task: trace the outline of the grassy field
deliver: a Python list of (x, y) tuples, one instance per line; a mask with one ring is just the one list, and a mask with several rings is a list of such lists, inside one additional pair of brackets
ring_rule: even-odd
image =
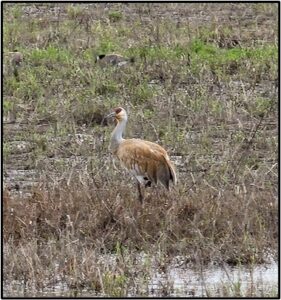
[[(137, 262), (137, 254), (145, 253), (157, 258), (153, 267), (165, 270), (171, 258), (177, 255), (184, 256), (187, 262), (203, 265), (210, 263), (239, 265), (264, 263), (269, 255), (277, 258), (278, 240), (278, 5), (273, 3), (231, 3), (107, 4), (11, 4), (3, 3), (3, 46), (4, 54), (3, 101), (4, 133), (3, 137), (4, 179), (3, 233), (4, 243), (4, 277), (6, 281), (19, 280), (30, 286), (34, 285), (39, 289), (61, 281), (74, 288), (87, 288), (109, 295), (127, 296), (129, 288), (135, 287), (136, 295), (146, 295), (141, 289), (147, 282), (152, 264), (149, 259)], [(113, 124), (101, 121), (115, 106), (122, 106), (128, 111), (129, 121), (125, 136), (137, 137), (156, 142), (165, 147), (177, 167), (179, 184), (169, 193), (161, 189), (148, 188), (143, 207), (137, 202), (135, 182), (124, 172), (113, 168), (108, 146)], [(113, 53), (135, 58), (135, 62), (122, 67), (109, 66), (104, 68), (95, 63), (95, 55)], [(23, 61), (16, 74), (11, 62), (12, 51), (21, 51)], [(110, 265), (101, 257), (116, 253), (117, 263)], [(255, 292), (246, 296), (257, 296)]]

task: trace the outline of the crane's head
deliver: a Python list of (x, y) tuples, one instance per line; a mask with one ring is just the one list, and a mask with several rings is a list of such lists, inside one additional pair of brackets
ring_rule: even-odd
[(97, 55), (95, 59), (95, 63), (96, 63), (100, 60), (104, 58), (106, 55), (104, 54), (100, 54), (102, 55)]
[(118, 121), (127, 120), (127, 114), (125, 110), (121, 107), (118, 107), (114, 109), (113, 112), (106, 116), (106, 118), (114, 118), (118, 123)]

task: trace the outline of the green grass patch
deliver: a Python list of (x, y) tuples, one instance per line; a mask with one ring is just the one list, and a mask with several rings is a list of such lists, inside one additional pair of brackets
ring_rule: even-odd
[(193, 55), (193, 57), (197, 57), (197, 58), (206, 62), (212, 63), (216, 62), (217, 63), (225, 63), (233, 61), (240, 61), (244, 59), (250, 59), (255, 61), (264, 60), (262, 61), (269, 60), (277, 60), (278, 56), (278, 50), (277, 46), (271, 45), (266, 45), (261, 47), (255, 48), (242, 48), (238, 47), (230, 49), (226, 49), (220, 48), (210, 43), (205, 43), (200, 40), (194, 40), (191, 44), (190, 48)]
[(112, 11), (110, 12), (109, 12), (108, 16), (111, 22), (116, 22), (121, 20), (122, 18), (122, 12), (118, 11)]
[(60, 63), (69, 63), (71, 59), (71, 53), (67, 50), (63, 48), (60, 48), (52, 46), (48, 46), (48, 48), (44, 49), (34, 49), (30, 54), (30, 60), (35, 64), (41, 64), (45, 62)]
[(158, 46), (142, 46), (133, 48), (133, 47), (129, 49), (128, 53), (130, 56), (134, 56), (139, 57), (142, 59), (157, 60), (161, 59), (166, 60), (172, 60), (180, 58), (182, 55), (186, 55), (190, 52), (189, 51), (188, 47), (182, 46), (178, 44), (171, 46), (166, 46), (162, 45)]
[(133, 98), (134, 103), (142, 103), (146, 101), (147, 101), (153, 97), (154, 93), (154, 88), (145, 82), (136, 87), (134, 91)]

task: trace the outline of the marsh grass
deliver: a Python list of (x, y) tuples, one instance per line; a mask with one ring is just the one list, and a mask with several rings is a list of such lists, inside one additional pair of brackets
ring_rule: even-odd
[[(17, 48), (23, 55), (24, 60), (16, 79), (10, 68), (9, 54), (4, 56), (3, 115), (5, 119), (3, 144), (5, 184), (3, 215), (4, 261), (4, 280), (21, 280), (30, 287), (35, 284), (38, 290), (61, 281), (76, 289), (88, 288), (103, 294), (122, 297), (131, 293), (146, 296), (151, 264), (150, 259), (136, 263), (136, 256), (139, 252), (159, 254), (159, 268), (166, 269), (172, 256), (183, 255), (187, 262), (204, 265), (208, 263), (257, 264), (264, 262), (269, 254), (276, 257), (278, 233), (277, 158), (278, 141), (277, 134), (278, 81), (277, 8), (275, 4), (225, 4), (221, 12), (212, 4), (109, 4), (110, 11), (102, 4), (4, 4), (4, 25), (3, 44), (5, 54)], [(103, 117), (116, 105), (124, 106), (130, 114), (126, 136), (148, 139), (165, 146), (177, 167), (179, 183), (169, 194), (161, 189), (147, 189), (143, 208), (136, 200), (135, 184), (126, 173), (113, 168), (107, 146), (113, 124), (104, 121)], [(127, 57), (135, 57), (135, 62), (120, 68), (109, 66), (101, 68), (94, 63), (96, 54), (118, 52)], [(103, 263), (99, 255), (117, 255), (117, 263), (112, 265)], [(239, 295), (239, 286), (234, 290), (224, 289), (223, 295)], [(230, 17), (234, 9), (237, 15), (238, 25)], [(207, 20), (202, 10), (211, 12), (212, 18)], [(168, 285), (162, 295), (171, 293)], [(188, 22), (181, 14), (191, 17)], [(228, 24), (224, 30), (220, 23)]]

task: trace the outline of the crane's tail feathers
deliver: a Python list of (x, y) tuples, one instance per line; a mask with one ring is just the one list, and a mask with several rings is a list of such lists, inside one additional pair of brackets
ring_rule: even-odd
[(175, 186), (177, 182), (177, 178), (176, 174), (175, 169), (171, 161), (167, 161), (169, 167), (170, 175), (170, 179), (174, 184)]
[(177, 180), (175, 171), (174, 167), (170, 161), (171, 160), (166, 159), (164, 163), (160, 166), (158, 168), (156, 178), (160, 180), (163, 185), (169, 190), (170, 190), (170, 182), (171, 180), (173, 184), (176, 184)]

